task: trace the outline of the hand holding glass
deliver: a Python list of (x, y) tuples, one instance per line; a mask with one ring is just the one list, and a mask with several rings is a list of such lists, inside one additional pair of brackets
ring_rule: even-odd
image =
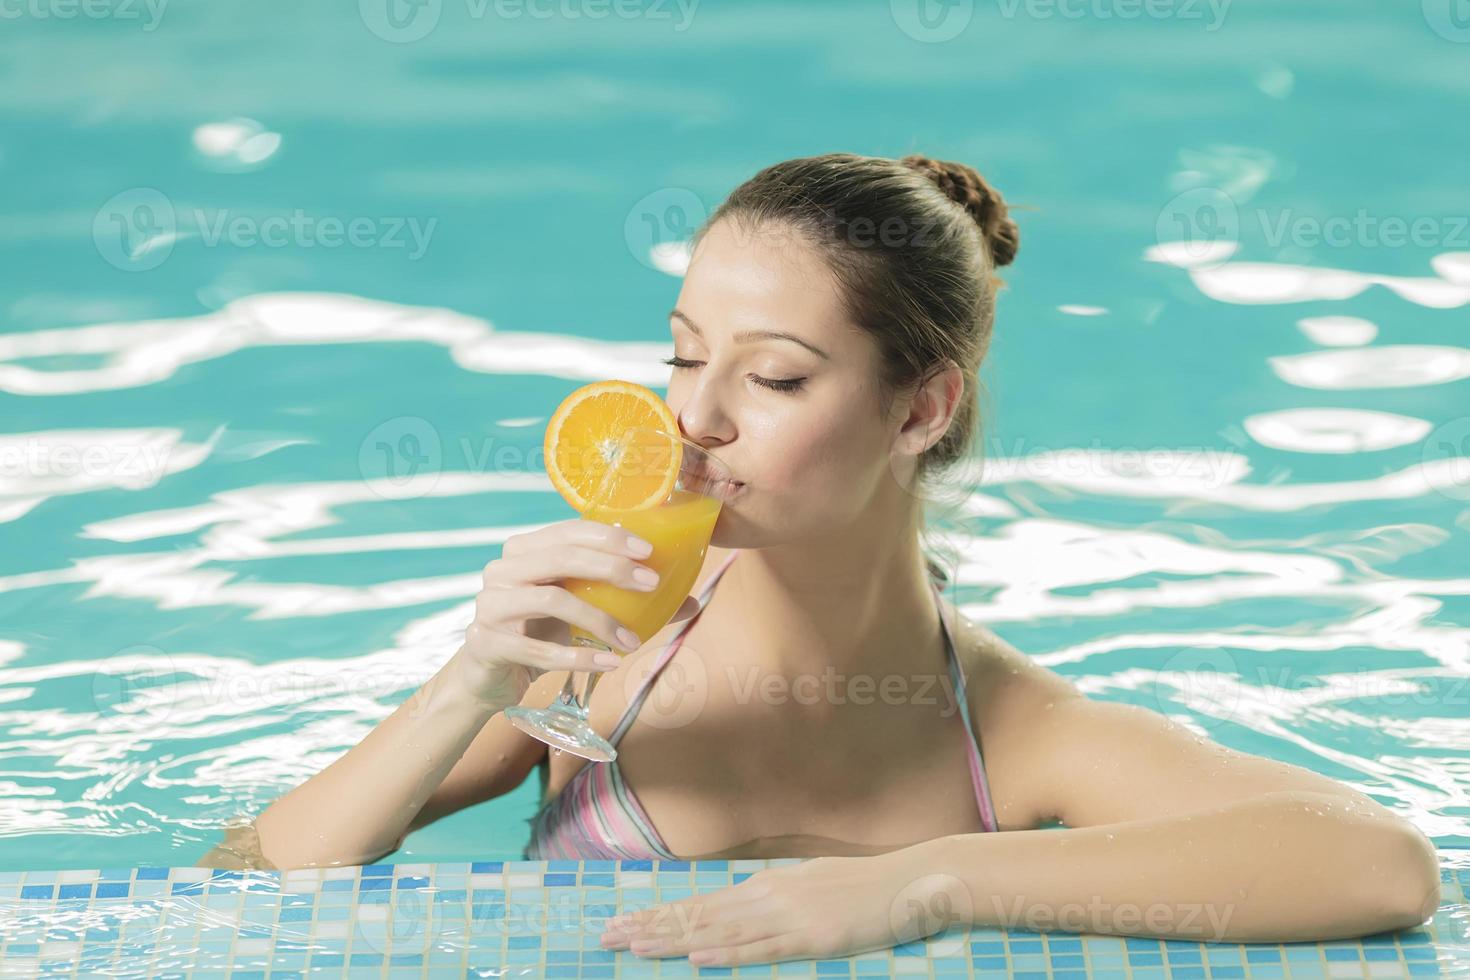
[[(659, 573), (659, 584), (650, 592), (628, 590), (603, 581), (568, 578), (563, 588), (613, 616), (645, 642), (665, 626), (682, 605), (701, 569), (719, 515), (734, 486), (729, 469), (713, 455), (676, 435), (642, 427), (626, 430), (617, 450), (618, 458), (582, 516), (586, 519), (618, 526), (651, 543), (655, 550), (641, 562)], [(594, 761), (612, 761), (617, 751), (587, 724), (587, 705), (601, 672), (589, 673), (580, 699), (575, 695), (573, 671), (556, 701), (543, 710), (514, 705), (504, 711), (514, 726), (555, 747)], [(606, 504), (618, 479), (637, 469), (640, 448), (654, 456), (676, 450), (681, 459), (672, 490), (656, 505), (635, 510), (617, 509)], [(574, 644), (610, 651), (606, 643), (574, 625), (570, 630)]]

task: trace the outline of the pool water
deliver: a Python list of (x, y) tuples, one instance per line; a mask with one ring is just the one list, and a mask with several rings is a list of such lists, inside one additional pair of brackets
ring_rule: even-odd
[[(570, 516), (534, 457), (547, 415), (574, 386), (612, 376), (660, 387), (687, 234), (732, 187), (769, 162), (837, 150), (971, 162), (1012, 201), (1023, 233), (987, 366), (986, 470), (950, 517), (955, 601), (970, 616), (1099, 698), (1146, 705), (1236, 748), (1309, 767), (1366, 792), (1421, 827), (1459, 868), (1470, 838), (1470, 352), (1464, 341), (1470, 282), (1463, 120), (1470, 101), (1470, 40), (1440, 5), (1284, 0), (1162, 7), (1170, 16), (1108, 16), (1111, 5), (956, 4), (919, 19), (911, 3), (711, 4), (636, 17), (502, 16), (452, 1), (389, 19), (373, 4), (277, 8), (176, 1), (121, 16), (44, 16), (46, 4), (18, 7), (0, 42), (0, 387), (0, 870), (192, 865), (232, 817), (255, 813), (352, 746), (456, 649), (484, 566), (510, 533)], [(516, 859), (538, 790), (532, 779), (515, 792), (418, 831), (391, 860), (419, 862)]]

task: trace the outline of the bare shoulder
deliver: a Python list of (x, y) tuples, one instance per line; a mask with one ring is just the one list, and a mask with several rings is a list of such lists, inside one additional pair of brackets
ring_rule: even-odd
[(965, 676), (971, 719), (981, 751), (1001, 830), (1031, 829), (1055, 817), (1033, 777), (1041, 761), (1036, 757), (1043, 751), (1034, 734), (1058, 705), (1087, 697), (1070, 681), (1038, 663), (986, 627), (970, 620), (954, 607), (956, 653)]
[(973, 621), (951, 605), (956, 631), (956, 651), (965, 674), (971, 706), (1002, 722), (1007, 714), (1025, 711), (1058, 698), (1086, 697), (1072, 682), (1040, 664), (983, 625)]

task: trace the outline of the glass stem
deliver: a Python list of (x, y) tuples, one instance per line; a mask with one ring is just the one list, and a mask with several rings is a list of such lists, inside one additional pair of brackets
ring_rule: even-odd
[[(567, 710), (582, 720), (586, 722), (591, 694), (604, 671), (585, 671), (587, 679), (580, 697), (576, 695), (575, 684), (578, 672), (570, 670), (563, 688), (558, 697), (558, 702)], [(607, 650), (611, 649), (599, 644), (595, 648)], [(591, 646), (593, 644), (578, 644)]]

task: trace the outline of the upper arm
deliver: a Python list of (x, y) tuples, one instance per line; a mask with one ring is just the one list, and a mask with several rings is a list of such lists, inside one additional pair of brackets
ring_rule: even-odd
[(971, 654), (987, 682), (972, 688), (972, 712), (982, 735), (986, 766), (1002, 829), (1031, 827), (1048, 818), (1072, 828), (1197, 811), (1274, 792), (1292, 791), (1339, 796), (1379, 809), (1377, 802), (1351, 788), (1305, 768), (1237, 751), (1203, 736), (1164, 715), (1141, 706), (1090, 699), (1067, 679), (1037, 664), (983, 627), (970, 627), (980, 649)]
[[(466, 807), (506, 794), (519, 787), (539, 762), (546, 757), (547, 745), (513, 727), (501, 712), (497, 712), (484, 726), (408, 827), (410, 832)], [(553, 702), (565, 682), (566, 671), (555, 671), (544, 674), (531, 684), (519, 703), (526, 706), (545, 707)]]

